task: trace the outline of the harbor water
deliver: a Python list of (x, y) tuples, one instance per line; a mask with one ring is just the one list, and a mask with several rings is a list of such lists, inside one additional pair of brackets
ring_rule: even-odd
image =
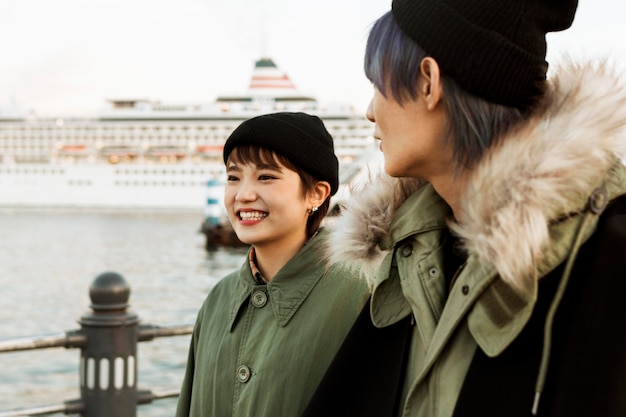
[[(106, 271), (115, 271), (124, 276), (131, 288), (130, 309), (138, 315), (142, 323), (159, 325), (193, 323), (198, 310), (211, 287), (227, 273), (239, 267), (245, 256), (245, 248), (233, 249), (221, 248), (208, 252), (204, 249), (204, 236), (199, 233), (203, 213), (98, 213), (78, 211), (0, 211), (0, 338), (24, 337), (64, 332), (79, 328), (78, 319), (89, 310), (89, 286), (97, 275)], [(80, 397), (78, 368), (80, 349), (50, 348), (0, 354), (0, 411), (44, 405), (53, 405)], [(179, 389), (184, 372), (190, 335), (160, 338), (138, 344), (138, 389), (157, 390)], [(176, 406), (176, 398), (167, 398), (137, 408), (138, 417), (172, 417)]]

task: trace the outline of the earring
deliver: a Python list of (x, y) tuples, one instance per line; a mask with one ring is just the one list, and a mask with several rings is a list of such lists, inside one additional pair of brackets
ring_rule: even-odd
[(308, 211), (309, 216), (310, 215), (311, 215), (317, 211), (318, 209), (318, 207), (314, 206)]

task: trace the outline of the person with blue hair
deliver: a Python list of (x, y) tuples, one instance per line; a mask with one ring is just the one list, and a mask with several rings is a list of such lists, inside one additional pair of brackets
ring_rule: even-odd
[[(380, 380), (356, 377), (351, 386), (360, 397), (349, 398), (333, 384), (349, 369), (345, 360), (330, 368), (306, 415), (321, 415), (326, 403), (328, 415), (431, 417), (626, 416), (626, 167), (626, 87), (618, 72), (605, 61), (575, 63), (568, 59), (548, 72), (546, 34), (567, 29), (574, 22), (577, 0), (393, 0), (390, 10), (373, 24), (367, 42), (364, 65), (375, 92), (367, 110), (384, 157), (385, 174), (367, 184), (348, 201), (329, 238), (331, 262), (360, 272), (371, 286), (370, 318), (373, 325), (383, 329), (410, 318), (410, 336), (392, 356), (404, 359), (404, 374), (389, 376), (389, 381), (401, 380), (387, 410), (368, 414), (368, 402), (383, 399), (375, 392)], [(365, 346), (368, 340), (348, 339), (342, 349), (348, 359), (350, 347)], [(387, 361), (389, 357), (372, 355), (364, 367)]]

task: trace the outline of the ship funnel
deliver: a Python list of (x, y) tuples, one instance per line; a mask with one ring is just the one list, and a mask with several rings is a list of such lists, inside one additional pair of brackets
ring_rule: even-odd
[(291, 80), (285, 72), (278, 68), (271, 58), (262, 58), (256, 61), (248, 91), (248, 94), (252, 96), (280, 96), (299, 95), (299, 93)]

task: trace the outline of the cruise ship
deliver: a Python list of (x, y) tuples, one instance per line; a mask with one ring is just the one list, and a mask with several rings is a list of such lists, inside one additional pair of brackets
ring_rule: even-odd
[(321, 106), (314, 97), (301, 94), (288, 76), (269, 57), (256, 60), (247, 93), (239, 96), (218, 96), (214, 102), (180, 104), (141, 99), (109, 100), (107, 108), (94, 117), (41, 118), (11, 109), (0, 109), (0, 208), (67, 208), (128, 210), (132, 209), (206, 211), (208, 184), (215, 183), (215, 179), (225, 175), (221, 157), (223, 145), (229, 134), (244, 120), (260, 114), (282, 111), (301, 111), (318, 115), (332, 135), (342, 171), (348, 171), (350, 164), (374, 146), (372, 124), (350, 106), (342, 105)]

